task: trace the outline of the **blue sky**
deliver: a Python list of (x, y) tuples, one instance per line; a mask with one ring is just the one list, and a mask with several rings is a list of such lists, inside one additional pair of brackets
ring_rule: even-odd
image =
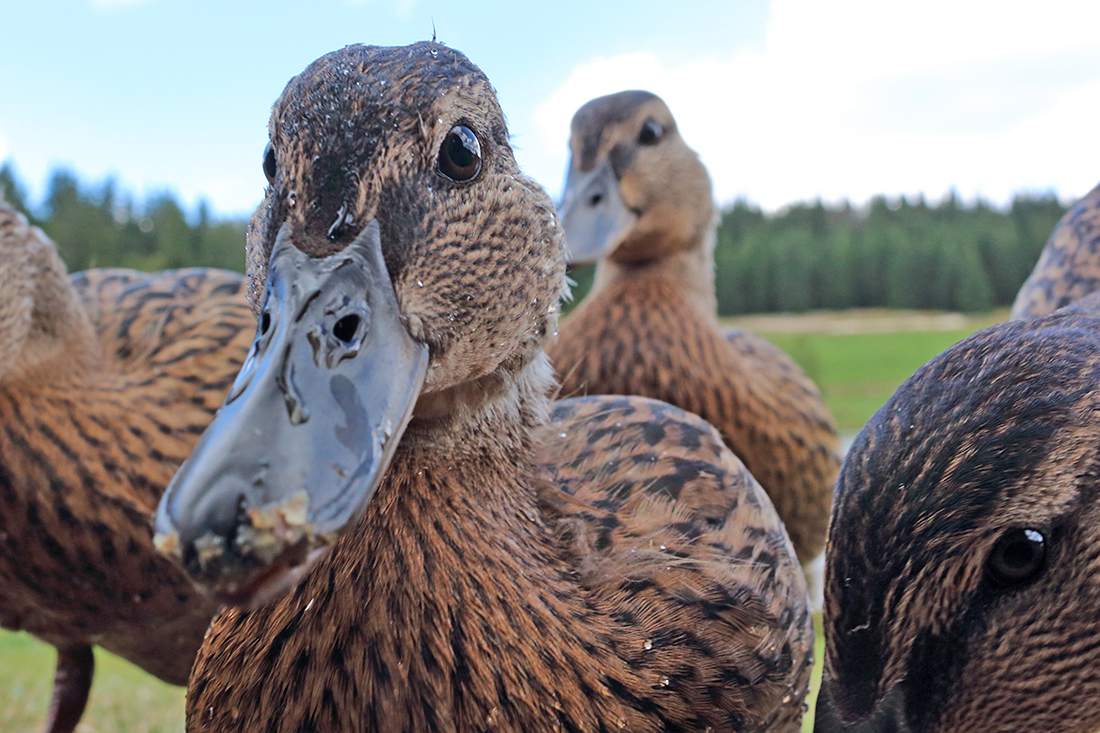
[(644, 87), (666, 98), (686, 138), (708, 164), (720, 203), (742, 195), (772, 210), (805, 198), (865, 200), (875, 193), (918, 194), (936, 200), (952, 190), (1002, 203), (1019, 190), (1054, 191), (1064, 199), (1080, 196), (1100, 180), (1100, 148), (1094, 134), (1100, 108), (1100, 4), (1090, 0), (1029, 1), (927, 0), (918, 4), (860, 0), (727, 0), (680, 2), (437, 2), (430, 0), (342, 0), (243, 2), (195, 0), (6, 0), (0, 8), (0, 159), (10, 159), (37, 199), (53, 166), (66, 165), (88, 181), (115, 175), (124, 189), (142, 195), (167, 188), (190, 207), (204, 196), (218, 215), (247, 215), (262, 195), (261, 156), (270, 106), (290, 78), (318, 56), (349, 43), (404, 44), (432, 37), (463, 51), (486, 72), (498, 90), (521, 165), (557, 197), (563, 182), (569, 117), (593, 95)]

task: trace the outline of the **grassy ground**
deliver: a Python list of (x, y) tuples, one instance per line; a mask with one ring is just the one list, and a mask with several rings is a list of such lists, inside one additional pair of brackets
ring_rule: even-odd
[[(183, 702), (185, 689), (167, 685), (123, 660), (97, 648), (95, 652), (97, 666), (88, 708), (76, 733), (178, 733), (184, 730)], [(52, 648), (23, 633), (13, 633), (0, 631), (0, 731), (18, 733), (41, 730), (45, 718), (52, 685), (55, 654)]]
[[(843, 433), (854, 434), (907, 376), (939, 352), (978, 329), (1004, 319), (1005, 312), (970, 318), (952, 314), (909, 314), (866, 312), (799, 316), (772, 316), (736, 319), (730, 321), (767, 337), (797, 360), (822, 389)], [(97, 649), (97, 671), (88, 710), (77, 733), (177, 733), (183, 730), (183, 689), (167, 686), (126, 662)], [(26, 635), (0, 631), (0, 732), (40, 731), (48, 703), (54, 664), (54, 650)], [(822, 656), (822, 643), (818, 618), (817, 667), (803, 731), (811, 731)]]

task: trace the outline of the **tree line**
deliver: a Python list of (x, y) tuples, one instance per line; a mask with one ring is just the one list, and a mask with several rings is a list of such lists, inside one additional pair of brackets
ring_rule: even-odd
[(29, 207), (25, 189), (17, 178), (9, 162), (0, 167), (0, 191), (8, 202), (23, 213), (56, 243), (61, 257), (71, 272), (92, 268), (119, 267), (150, 271), (196, 266), (214, 267), (244, 272), (244, 246), (247, 222), (236, 220), (215, 221), (205, 201), (200, 203), (193, 215), (189, 216), (170, 193), (158, 193), (141, 202), (121, 191), (112, 178), (97, 184), (82, 183), (70, 171), (59, 169), (51, 174), (43, 203), (38, 207)]
[[(965, 205), (953, 193), (935, 205), (922, 199), (875, 197), (867, 205), (798, 203), (772, 215), (741, 199), (721, 211), (715, 254), (716, 291), (719, 315), (878, 307), (882, 308), (979, 311), (1011, 305), (1016, 293), (1032, 269), (1052, 230), (1067, 208), (1052, 194), (1018, 194), (1005, 211), (980, 200)], [(591, 284), (592, 267), (573, 270), (575, 302), (580, 300)]]
[[(1010, 304), (1065, 208), (1052, 194), (1019, 194), (1004, 211), (982, 201), (962, 203), (952, 194), (934, 205), (918, 199), (876, 197), (860, 208), (848, 204), (799, 203), (773, 214), (740, 200), (722, 210), (715, 255), (717, 295), (720, 315), (872, 307), (979, 311)], [(205, 202), (190, 216), (169, 193), (159, 194), (140, 202), (120, 191), (113, 179), (97, 184), (82, 183), (70, 171), (53, 171), (42, 206), (29, 208), (25, 192), (9, 163), (0, 168), (0, 188), (7, 199), (52, 237), (71, 272), (98, 266), (154, 270), (190, 266), (210, 266), (243, 271), (246, 221), (214, 221)], [(577, 282), (574, 302), (580, 300), (591, 281), (591, 267), (569, 273)]]
[(861, 210), (846, 203), (828, 207), (819, 202), (795, 205), (772, 217), (743, 201), (723, 211), (716, 250), (716, 287), (722, 314), (864, 307), (979, 311), (1010, 305), (1065, 209), (1054, 195), (1019, 194), (1003, 212), (983, 201), (962, 205), (953, 193), (934, 206), (922, 200), (875, 198)]

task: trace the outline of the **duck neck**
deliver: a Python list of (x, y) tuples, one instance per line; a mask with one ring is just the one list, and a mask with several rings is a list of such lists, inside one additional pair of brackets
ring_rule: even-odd
[(712, 317), (716, 316), (717, 306), (714, 279), (714, 251), (716, 239), (716, 230), (714, 226), (710, 226), (686, 248), (656, 258), (630, 262), (618, 262), (606, 257), (598, 262), (592, 290), (593, 294), (627, 284), (637, 286), (652, 282), (667, 283), (678, 292), (682, 292), (702, 312)]
[[(538, 570), (544, 562), (548, 535), (537, 508), (539, 486), (533, 446), (535, 432), (548, 421), (552, 373), (547, 356), (542, 350), (515, 378), (498, 380), (492, 388), (484, 387), (476, 400), (471, 391), (447, 397), (453, 410), (445, 417), (414, 417), (402, 438), (389, 474), (402, 488), (380, 498), (398, 502), (422, 500), (436, 523), (449, 522), (454, 533), (469, 533), (462, 540), (464, 546), (472, 548), (507, 540), (515, 545), (509, 558)], [(392, 518), (397, 515), (380, 506), (381, 515)], [(425, 407), (418, 402), (417, 414)]]
[[(438, 719), (465, 720), (458, 728), (491, 727), (495, 714), (502, 729), (521, 729), (523, 721), (546, 720), (557, 713), (585, 721), (618, 719), (609, 701), (587, 699), (605, 688), (604, 675), (627, 676), (612, 660), (593, 666), (592, 655), (608, 656), (592, 610), (539, 507), (540, 481), (531, 450), (532, 432), (548, 404), (544, 377), (528, 374), (517, 383), (509, 404), (485, 404), (478, 423), (457, 439), (432, 437), (426, 425), (411, 424), (386, 478), (371, 502), (358, 532), (348, 538), (360, 545), (350, 553), (353, 563), (362, 563), (367, 586), (355, 592), (363, 604), (363, 624), (372, 629), (363, 642), (377, 658), (373, 705), (394, 717), (380, 722), (380, 729), (418, 729), (431, 727), (415, 718), (427, 704)], [(539, 354), (537, 371), (545, 371), (545, 357)]]
[(516, 460), (530, 452), (529, 437), (532, 431), (547, 422), (550, 408), (550, 395), (554, 386), (553, 370), (543, 349), (539, 347), (534, 352), (515, 360), (526, 362), (514, 370), (505, 365), (478, 379), (439, 391), (421, 394), (416, 403), (410, 423), (401, 439), (399, 451), (423, 453), (428, 456), (447, 456), (456, 458), (488, 452), (503, 451), (509, 460)]

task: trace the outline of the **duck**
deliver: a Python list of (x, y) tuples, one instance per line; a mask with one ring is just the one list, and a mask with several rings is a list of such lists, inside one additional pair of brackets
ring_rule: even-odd
[(1084, 733), (1100, 729), (1100, 704), (1095, 691), (1100, 625), (1096, 611), (1100, 584), (1096, 449), (1100, 428), (1100, 364), (1100, 293), (1049, 315), (1000, 324), (975, 334), (937, 356), (907, 380), (865, 426), (848, 453), (838, 481), (826, 555), (825, 650), (823, 680), (816, 710), (815, 731), (902, 731), (906, 733), (1020, 733), (1037, 730)]
[(1092, 293), (1100, 290), (1100, 184), (1072, 205), (1055, 226), (1033, 270), (1018, 292), (1011, 310), (1010, 319), (1023, 319), (1047, 315)]
[(562, 395), (627, 394), (660, 399), (700, 415), (713, 425), (770, 495), (804, 565), (810, 567), (824, 547), (831, 500), (842, 452), (835, 422), (817, 386), (786, 353), (753, 332), (719, 325), (714, 280), (714, 252), (718, 217), (707, 168), (683, 139), (671, 111), (661, 98), (647, 91), (629, 90), (592, 99), (576, 112), (571, 122), (570, 159), (560, 210), (572, 264), (597, 263), (593, 288), (568, 316), (548, 350), (561, 381)]
[(487, 76), (460, 52), (433, 41), (402, 47), (352, 45), (323, 56), (290, 81), (272, 108), (264, 169), (269, 182), (248, 239), (248, 274), (259, 314), (256, 341), (225, 403), (163, 496), (155, 517), (156, 544), (211, 595), (228, 603), (212, 623), (192, 671), (187, 698), (188, 731), (659, 731), (798, 731), (813, 657), (813, 633), (806, 588), (793, 548), (767, 495), (708, 423), (673, 406), (639, 397), (597, 396), (553, 402), (556, 387), (544, 346), (555, 327), (566, 282), (564, 240), (552, 200), (516, 163), (502, 111)]
[(52, 240), (0, 197), (0, 457), (0, 627), (27, 632), (58, 649), (55, 681), (45, 729), (49, 733), (71, 733), (83, 714), (94, 672), (94, 646), (105, 648), (165, 681), (185, 685), (192, 661), (217, 604), (194, 588), (185, 574), (153, 547), (152, 517), (161, 493), (219, 406), (247, 354), (255, 324), (240, 273), (195, 269), (148, 274), (118, 269), (91, 270), (69, 276)]

